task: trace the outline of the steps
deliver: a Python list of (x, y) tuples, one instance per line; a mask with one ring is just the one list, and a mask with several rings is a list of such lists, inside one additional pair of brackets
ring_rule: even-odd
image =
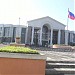
[(63, 49), (59, 48), (54, 48), (40, 47), (33, 47), (33, 49), (35, 49), (39, 51), (41, 55), (42, 54), (45, 55), (47, 57), (46, 62), (46, 66), (45, 75), (75, 75), (75, 49), (67, 49), (61, 48)]
[(49, 74), (54, 75), (58, 75), (71, 74), (75, 74), (75, 61), (46, 61), (46, 75), (51, 75)]
[(75, 64), (71, 63), (73, 64), (69, 63), (68, 64), (66, 63), (47, 63), (46, 69), (47, 67), (47, 69), (54, 68), (75, 68)]
[(63, 52), (75, 52), (75, 49), (71, 49), (70, 47), (70, 49), (62, 48), (54, 48), (42, 47), (30, 47), (33, 49), (44, 51), (50, 51)]

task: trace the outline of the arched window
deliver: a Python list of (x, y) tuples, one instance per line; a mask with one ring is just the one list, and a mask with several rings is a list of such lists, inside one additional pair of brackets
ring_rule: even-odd
[(43, 33), (48, 33), (48, 27), (47, 26), (43, 26)]

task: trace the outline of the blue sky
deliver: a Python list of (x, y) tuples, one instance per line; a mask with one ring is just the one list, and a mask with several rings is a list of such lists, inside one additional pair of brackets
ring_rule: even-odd
[[(25, 25), (26, 23), (26, 21), (31, 20), (37, 18), (48, 16), (49, 16), (62, 23), (66, 25), (67, 23), (68, 9), (68, 7), (70, 11), (74, 13), (74, 0), (0, 0), (0, 23), (9, 24), (19, 24), (19, 17), (21, 18), (20, 21), (21, 24)], [(69, 30), (75, 30), (74, 21), (69, 19), (68, 26), (69, 26)]]

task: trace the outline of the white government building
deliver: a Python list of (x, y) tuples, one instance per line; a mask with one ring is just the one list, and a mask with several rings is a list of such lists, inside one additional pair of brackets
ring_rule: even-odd
[(50, 17), (46, 16), (48, 17), (44, 17), (28, 21), (27, 22), (27, 26), (25, 25), (20, 25), (6, 24), (0, 24), (0, 42), (2, 43), (6, 42), (7, 43), (11, 43), (15, 42), (15, 38), (18, 37), (22, 38), (21, 39), (21, 43), (24, 44), (35, 45), (42, 46), (56, 44), (74, 45), (75, 43), (75, 35), (74, 31), (65, 30), (66, 25), (63, 24), (55, 20)]

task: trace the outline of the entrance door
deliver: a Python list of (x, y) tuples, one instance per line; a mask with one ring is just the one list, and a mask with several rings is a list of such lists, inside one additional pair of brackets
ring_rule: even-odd
[(57, 44), (58, 38), (58, 31), (53, 31), (53, 44)]
[(34, 45), (37, 46), (38, 46), (38, 30), (40, 29), (34, 29), (34, 38), (33, 42), (34, 40)]

